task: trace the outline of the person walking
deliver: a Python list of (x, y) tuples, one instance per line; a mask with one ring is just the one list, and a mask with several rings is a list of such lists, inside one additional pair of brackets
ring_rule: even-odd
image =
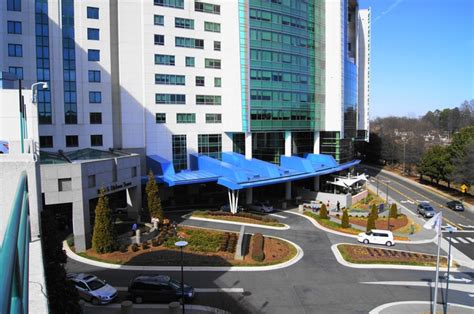
[(337, 210), (337, 212), (340, 212), (340, 203), (341, 202), (337, 201), (337, 206), (336, 204)]

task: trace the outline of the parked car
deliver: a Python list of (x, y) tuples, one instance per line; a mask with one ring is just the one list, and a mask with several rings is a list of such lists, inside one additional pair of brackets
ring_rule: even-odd
[(455, 211), (464, 211), (464, 207), (462, 203), (458, 201), (452, 200), (454, 201), (447, 202), (447, 207)]
[(357, 240), (365, 244), (373, 243), (374, 244), (382, 244), (387, 246), (391, 246), (395, 245), (395, 244), (392, 231), (384, 230), (373, 229), (373, 230), (366, 232), (359, 233)]
[(67, 279), (72, 281), (78, 291), (80, 297), (90, 302), (95, 305), (102, 304), (107, 304), (111, 302), (116, 298), (118, 293), (117, 289), (108, 284), (94, 275), (85, 273), (67, 273)]
[(0, 140), (0, 154), (8, 154), (9, 152), (9, 143), (6, 141)]
[(122, 207), (114, 208), (116, 209), (112, 212), (119, 215), (123, 214), (127, 214), (128, 212), (128, 208), (130, 207), (126, 206), (128, 207)]
[(435, 215), (435, 211), (433, 207), (427, 202), (420, 202), (417, 207), (417, 212), (422, 216), (426, 218), (430, 218), (434, 216)]
[[(181, 288), (181, 282), (165, 275), (140, 275), (131, 280), (128, 290), (129, 296), (134, 303), (150, 302), (167, 303), (178, 300), (182, 297)], [(189, 301), (193, 299), (195, 295), (194, 289), (191, 285), (184, 284), (184, 294), (185, 300)]]
[(274, 211), (273, 206), (268, 202), (261, 202), (259, 201), (252, 204), (249, 207), (250, 209), (255, 211), (259, 211), (263, 213), (269, 213)]
[[(228, 212), (230, 212), (230, 205), (228, 204), (224, 204), (219, 207), (220, 212), (221, 211)], [(244, 207), (240, 205), (238, 205), (237, 210), (237, 212), (242, 212), (244, 209)]]

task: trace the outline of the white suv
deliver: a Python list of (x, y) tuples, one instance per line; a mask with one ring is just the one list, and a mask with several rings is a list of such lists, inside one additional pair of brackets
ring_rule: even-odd
[(373, 243), (374, 244), (381, 244), (389, 246), (391, 246), (395, 245), (395, 244), (392, 231), (384, 230), (380, 230), (374, 229), (372, 230), (364, 233), (360, 233), (358, 236), (357, 240), (365, 244)]

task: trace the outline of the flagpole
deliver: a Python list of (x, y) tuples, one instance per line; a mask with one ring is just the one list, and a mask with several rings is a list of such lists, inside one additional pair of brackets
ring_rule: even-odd
[(439, 271), (440, 251), (441, 230), (441, 227), (442, 215), (440, 211), (440, 214), (436, 222), (436, 230), (438, 238), (437, 260), (436, 267), (435, 288), (434, 294), (433, 313), (436, 314), (437, 302), (438, 285), (439, 279)]

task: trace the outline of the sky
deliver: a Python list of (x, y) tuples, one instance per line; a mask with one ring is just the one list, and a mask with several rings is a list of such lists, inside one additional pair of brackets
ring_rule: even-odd
[(424, 115), (427, 111), (432, 110), (457, 107), (465, 100), (474, 99), (474, 0), (359, 0), (359, 9), (371, 7), (371, 48), (370, 81), (370, 118), (393, 116), (405, 116), (416, 117)]

